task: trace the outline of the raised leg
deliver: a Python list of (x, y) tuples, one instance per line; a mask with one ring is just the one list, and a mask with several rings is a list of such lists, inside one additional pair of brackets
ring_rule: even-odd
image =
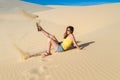
[(50, 54), (51, 54), (51, 47), (52, 45), (54, 49), (57, 50), (58, 45), (58, 41), (55, 36), (54, 36), (43, 29), (40, 25), (40, 23), (36, 23), (36, 25), (38, 29), (38, 31), (42, 32), (47, 38), (48, 36), (49, 42), (49, 44), (47, 53)]
[(36, 25), (39, 32), (40, 30), (45, 36), (54, 40), (58, 42), (57, 38), (53, 35), (44, 30), (40, 25), (40, 21), (39, 24), (37, 21)]

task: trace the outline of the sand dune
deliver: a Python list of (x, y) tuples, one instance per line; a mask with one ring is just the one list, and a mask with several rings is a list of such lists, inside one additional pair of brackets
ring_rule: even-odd
[[(15, 10), (15, 13), (10, 13), (4, 9), (0, 8), (0, 64), (0, 80), (118, 80), (120, 79), (119, 74), (120, 76), (120, 66), (119, 62), (120, 56), (120, 49), (119, 51), (120, 43), (119, 33), (120, 27), (120, 8), (120, 4), (119, 3), (115, 4), (111, 4), (95, 6), (83, 6), (85, 7), (77, 6), (41, 6), (27, 3), (16, 0), (12, 0), (13, 1), (10, 1), (16, 3), (10, 8), (11, 10), (16, 8), (15, 4), (16, 5), (18, 5), (25, 4), (19, 9), (21, 10)], [(37, 29), (35, 24), (37, 19), (35, 15), (39, 15), (39, 17), (41, 20), (41, 24), (44, 28), (45, 29), (51, 33), (55, 34), (55, 35), (61, 42), (63, 35), (64, 31), (67, 25), (71, 25), (75, 26), (75, 36), (80, 43), (79, 44), (82, 49), (81, 51), (77, 50), (78, 49), (73, 49), (63, 52), (59, 54), (53, 52), (53, 55), (43, 58), (40, 56), (32, 57), (26, 60), (25, 60), (20, 56), (25, 55), (25, 56), (29, 55), (33, 55), (37, 53), (39, 53), (46, 50), (47, 46), (47, 38), (43, 36), (40, 32), (37, 32)], [(7, 0), (3, 1), (0, 1), (0, 4), (4, 2), (10, 4), (5, 8), (9, 10), (9, 6), (13, 3), (8, 3)], [(39, 6), (44, 11), (38, 10)], [(28, 9), (27, 5), (28, 6), (29, 4), (30, 8)], [(3, 3), (2, 6), (6, 6)], [(37, 8), (33, 6), (38, 6)], [(18, 13), (18, 11), (20, 12), (22, 13)], [(18, 3), (20, 2), (21, 4)], [(32, 13), (30, 12), (33, 11)]]
[(5, 13), (3, 12), (10, 13), (17, 13), (16, 10), (17, 10), (16, 7), (25, 8), (23, 9), (30, 12), (43, 11), (48, 10), (53, 8), (42, 6), (43, 5), (39, 5), (31, 3), (25, 2), (21, 0), (9, 0), (11, 1), (7, 0), (0, 0), (0, 13)]

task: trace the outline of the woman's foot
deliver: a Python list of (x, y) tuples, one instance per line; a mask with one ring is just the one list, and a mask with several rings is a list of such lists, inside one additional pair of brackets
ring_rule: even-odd
[(51, 53), (46, 52), (42, 54), (42, 57), (45, 57), (51, 55)]
[(36, 22), (36, 24), (38, 31), (39, 31), (43, 30), (41, 26), (40, 26), (38, 22)]

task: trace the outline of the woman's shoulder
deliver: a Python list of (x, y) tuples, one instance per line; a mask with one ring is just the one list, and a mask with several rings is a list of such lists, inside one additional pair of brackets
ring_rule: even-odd
[(69, 34), (70, 37), (73, 37), (75, 35), (73, 34)]
[(69, 36), (67, 37), (74, 38), (74, 34), (69, 34)]

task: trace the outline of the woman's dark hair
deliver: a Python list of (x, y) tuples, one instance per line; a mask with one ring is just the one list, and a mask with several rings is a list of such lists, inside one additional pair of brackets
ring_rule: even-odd
[(72, 26), (68, 26), (66, 29), (65, 33), (64, 34), (64, 39), (68, 36), (67, 31), (69, 27), (71, 33), (73, 33), (74, 29), (74, 27)]

